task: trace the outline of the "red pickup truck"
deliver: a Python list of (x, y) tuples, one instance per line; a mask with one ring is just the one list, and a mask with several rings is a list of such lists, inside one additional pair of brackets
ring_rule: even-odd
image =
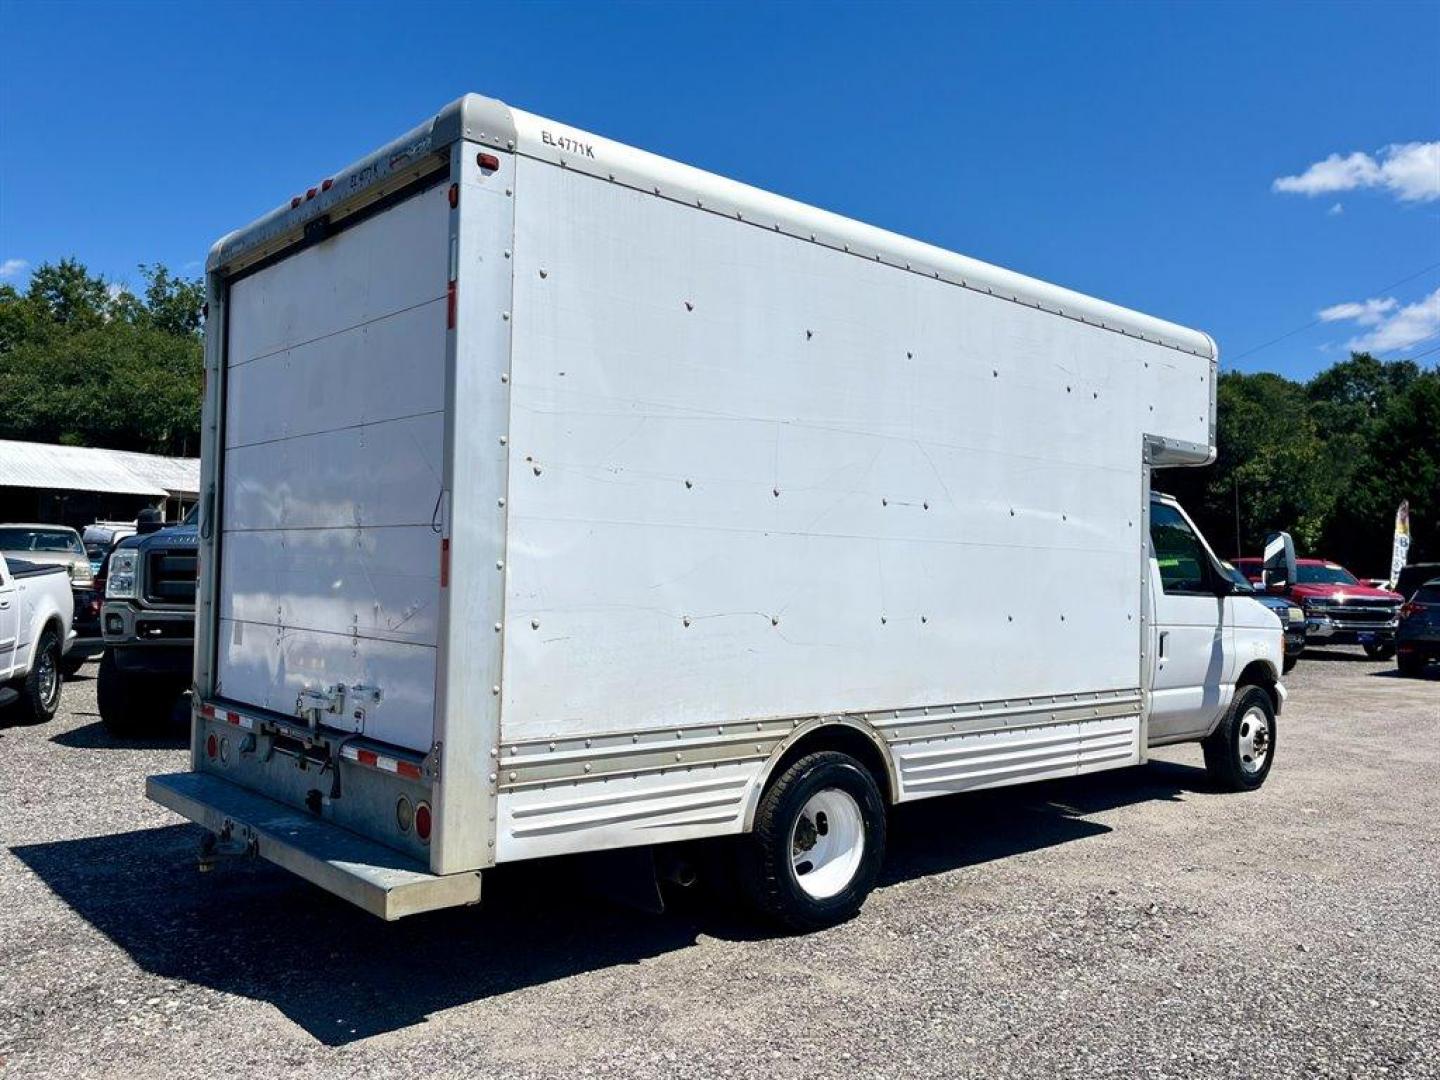
[[(1364, 584), (1346, 569), (1336, 563), (1317, 559), (1298, 559), (1296, 580), (1283, 593), (1303, 608), (1306, 620), (1307, 645), (1334, 644), (1361, 644), (1372, 659), (1387, 659), (1395, 654), (1399, 607), (1403, 601), (1399, 594)], [(1261, 578), (1262, 560), (1255, 558), (1234, 559), (1234, 565), (1258, 586)]]

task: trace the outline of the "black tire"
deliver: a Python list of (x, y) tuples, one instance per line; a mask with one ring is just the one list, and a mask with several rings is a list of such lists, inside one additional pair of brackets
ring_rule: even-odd
[(22, 723), (39, 724), (53, 719), (60, 704), (63, 681), (61, 666), (61, 639), (57, 630), (52, 626), (43, 630), (31, 659), (29, 671), (17, 688), (20, 696), (13, 706)]
[[(1221, 790), (1235, 792), (1256, 790), (1265, 782), (1275, 757), (1277, 723), (1272, 699), (1268, 691), (1254, 684), (1237, 687), (1234, 700), (1217, 728), (1202, 744), (1207, 771), (1213, 783)], [(1256, 729), (1256, 723), (1263, 723), (1263, 735)]]
[(169, 722), (174, 701), (178, 694), (170, 680), (126, 671), (117, 665), (110, 650), (106, 650), (101, 657), (96, 683), (97, 703), (102, 723), (110, 735), (122, 738), (150, 735), (162, 731)]
[(1282, 674), (1287, 674), (1291, 672), (1299, 662), (1300, 654), (1297, 653), (1293, 655), (1288, 655), (1283, 658), (1282, 665)]
[(60, 665), (60, 669), (66, 678), (71, 678), (77, 674), (86, 662), (88, 658), (71, 656), (66, 655), (62, 659)]
[[(883, 862), (886, 837), (886, 809), (875, 779), (859, 761), (840, 752), (822, 751), (798, 759), (770, 783), (757, 808), (753, 832), (739, 838), (739, 880), (747, 902), (763, 917), (793, 931), (813, 931), (853, 918), (876, 883)], [(797, 869), (796, 856), (819, 848), (825, 836), (853, 835), (854, 826), (860, 828), (860, 853), (854, 857), (854, 844), (836, 850), (851, 853), (835, 858), (828, 869), (843, 885), (815, 896), (817, 877), (802, 886), (800, 878), (820, 868)], [(832, 801), (837, 823), (832, 824), (823, 808), (817, 810), (813, 802)], [(810, 847), (797, 850), (807, 831)]]
[(1408, 677), (1423, 677), (1426, 667), (1426, 658), (1423, 654), (1415, 653), (1399, 654), (1397, 661), (1397, 668), (1400, 675)]
[(1394, 642), (1383, 642), (1381, 643), (1368, 643), (1363, 646), (1365, 652), (1368, 657), (1375, 660), (1388, 660), (1396, 655), (1396, 646)]

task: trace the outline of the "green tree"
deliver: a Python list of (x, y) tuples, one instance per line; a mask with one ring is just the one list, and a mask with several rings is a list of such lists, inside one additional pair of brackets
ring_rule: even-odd
[(73, 259), (37, 268), (24, 295), (12, 288), (0, 288), (0, 437), (166, 453), (195, 453), (198, 441), (202, 370), (201, 336), (203, 289), (200, 282), (175, 277), (159, 264), (140, 268), (146, 282), (143, 297), (113, 287)]

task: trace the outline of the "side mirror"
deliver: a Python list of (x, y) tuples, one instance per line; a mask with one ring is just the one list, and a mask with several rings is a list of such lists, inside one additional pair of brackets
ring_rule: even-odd
[(163, 522), (159, 511), (152, 508), (145, 508), (140, 511), (137, 516), (136, 530), (138, 535), (147, 535), (157, 531), (163, 527)]
[(1287, 532), (1278, 532), (1268, 535), (1265, 542), (1262, 575), (1262, 585), (1267, 590), (1282, 590), (1295, 583), (1297, 575), (1295, 550), (1292, 537)]

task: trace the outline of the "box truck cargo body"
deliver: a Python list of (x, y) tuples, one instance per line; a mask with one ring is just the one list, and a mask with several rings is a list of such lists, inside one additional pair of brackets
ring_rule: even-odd
[[(1237, 691), (1245, 661), (1274, 662), (1265, 684), (1278, 707), (1279, 628), (1267, 613), (1240, 656), (1224, 596), (1213, 592), (1167, 634), (1155, 606), (1166, 561), (1151, 554), (1151, 468), (1213, 459), (1216, 346), (1206, 335), (878, 230), (471, 95), (419, 128), (216, 245), (209, 260), (203, 497), (192, 772), (152, 779), (149, 792), (234, 847), (258, 852), (387, 917), (479, 898), (479, 872), (503, 861), (785, 828), (791, 891), (823, 915), (881, 854), (884, 803), (1138, 764), (1151, 743), (1210, 735)], [(816, 753), (851, 774), (778, 818), (776, 782)], [(766, 878), (777, 858), (755, 856), (748, 874)]]

